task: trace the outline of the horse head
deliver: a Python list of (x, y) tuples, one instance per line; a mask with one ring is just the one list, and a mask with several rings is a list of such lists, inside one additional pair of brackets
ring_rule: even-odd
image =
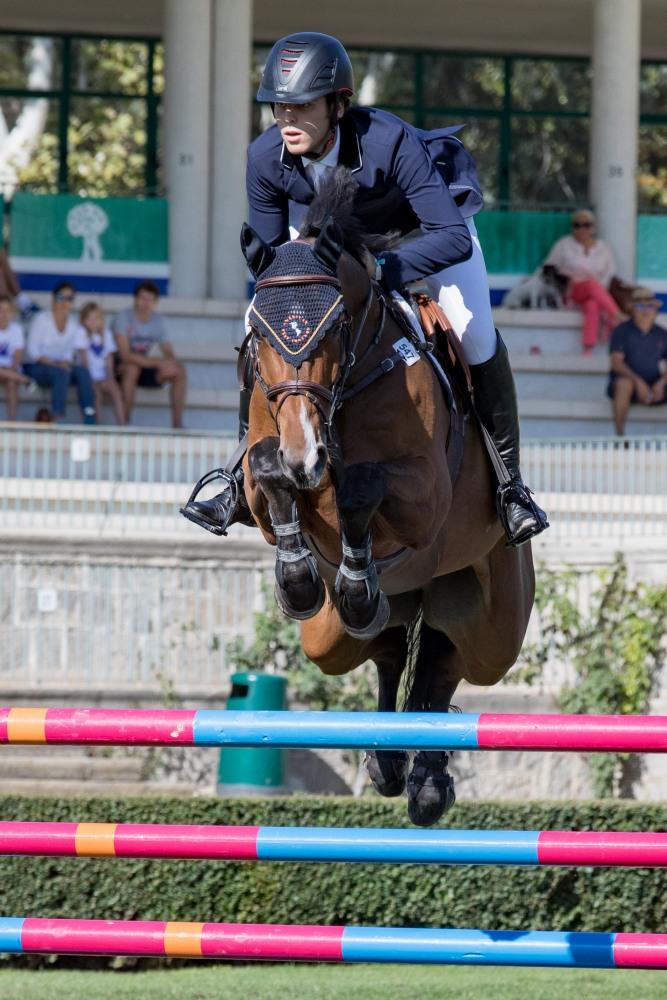
[[(249, 315), (252, 330), (251, 351), (256, 383), (266, 397), (280, 440), (278, 459), (286, 476), (297, 489), (314, 489), (321, 483), (335, 439), (334, 416), (341, 403), (356, 360), (365, 349), (376, 327), (380, 306), (361, 253), (355, 257), (345, 249), (346, 235), (336, 216), (329, 186), (325, 188), (309, 213), (298, 239), (274, 248), (268, 247), (248, 225), (242, 228), (241, 245), (249, 267), (256, 279), (256, 293)], [(325, 207), (333, 207), (334, 211), (321, 219)]]

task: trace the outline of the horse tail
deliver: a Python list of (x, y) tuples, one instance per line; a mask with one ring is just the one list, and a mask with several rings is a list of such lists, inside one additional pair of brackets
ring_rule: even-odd
[(421, 642), (423, 623), (423, 614), (421, 606), (407, 626), (407, 643), (405, 667), (403, 674), (403, 694), (401, 706), (401, 711), (419, 711), (425, 707), (424, 703), (427, 697), (428, 677), (420, 656)]

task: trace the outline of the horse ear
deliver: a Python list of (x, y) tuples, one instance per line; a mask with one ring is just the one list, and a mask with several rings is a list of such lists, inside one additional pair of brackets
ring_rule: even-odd
[(337, 265), (344, 248), (344, 240), (341, 227), (329, 216), (325, 221), (313, 246), (313, 253), (325, 266), (335, 273), (337, 269)]
[(253, 277), (258, 278), (261, 274), (272, 262), (275, 256), (275, 250), (263, 241), (259, 236), (248, 224), (244, 223), (241, 230), (240, 238), (242, 251)]

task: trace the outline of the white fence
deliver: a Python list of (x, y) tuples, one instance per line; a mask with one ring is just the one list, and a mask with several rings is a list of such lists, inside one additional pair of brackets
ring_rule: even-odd
[[(150, 433), (100, 428), (90, 429), (4, 425), (0, 431), (2, 489), (0, 493), (0, 513), (5, 533), (74, 533), (98, 537), (167, 536), (195, 537), (199, 530), (177, 514), (195, 481), (207, 470), (222, 465), (237, 443), (231, 436), (178, 433)], [(613, 439), (525, 441), (523, 448), (524, 476), (551, 517), (550, 539), (601, 538), (613, 543), (635, 538), (667, 537), (667, 436)]]

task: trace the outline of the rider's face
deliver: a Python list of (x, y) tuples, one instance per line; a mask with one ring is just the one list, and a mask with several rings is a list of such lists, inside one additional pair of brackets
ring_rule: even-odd
[(326, 97), (321, 97), (314, 101), (301, 105), (278, 103), (274, 104), (274, 115), (284, 142), (289, 152), (295, 155), (304, 155), (320, 149), (324, 143), (330, 131), (330, 112)]

